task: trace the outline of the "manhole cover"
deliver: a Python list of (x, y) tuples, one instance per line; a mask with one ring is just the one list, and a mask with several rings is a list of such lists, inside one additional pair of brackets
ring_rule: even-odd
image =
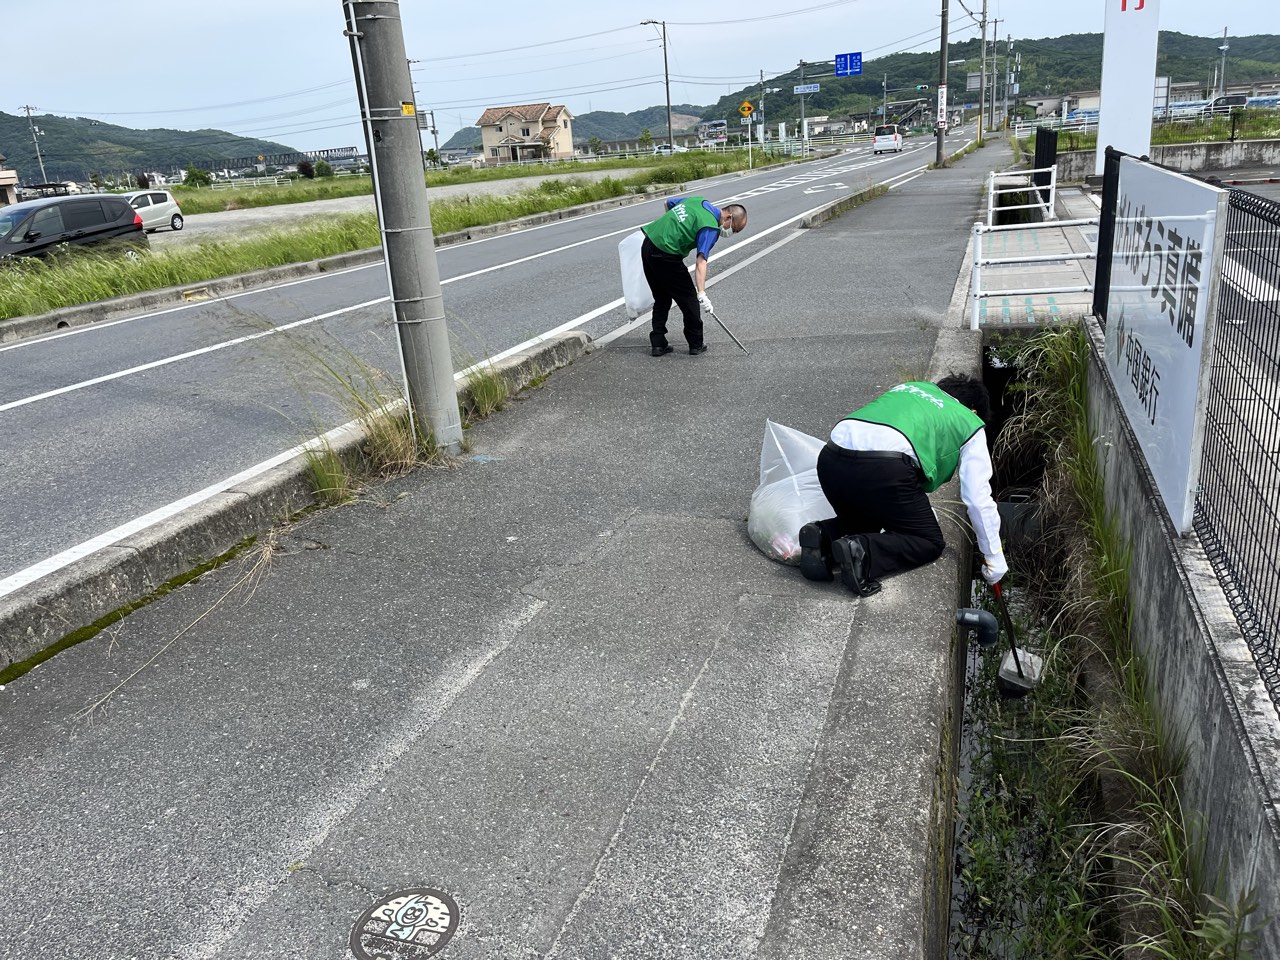
[(424, 960), (439, 953), (448, 943), (459, 926), (460, 912), (454, 898), (443, 892), (428, 887), (394, 892), (376, 903), (363, 913), (353, 928), (348, 945), (357, 960)]

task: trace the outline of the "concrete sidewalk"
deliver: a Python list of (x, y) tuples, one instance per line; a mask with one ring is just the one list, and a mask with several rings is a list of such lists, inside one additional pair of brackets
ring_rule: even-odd
[(961, 331), (963, 295), (955, 290), (986, 169), (1008, 163), (1008, 148), (996, 143), (834, 221), (799, 234), (710, 290), (720, 315), (752, 351), (748, 357), (709, 322), (707, 355), (674, 354), (651, 359), (643, 328), (576, 362), (471, 431), (472, 451), (452, 469), (423, 470), (292, 524), (243, 557), (133, 614), (110, 631), (60, 654), (0, 692), (1, 900), (9, 909), (0, 958), (344, 957), (357, 919), (392, 891), (433, 889), (442, 922), (462, 918), (440, 956), (464, 958), (913, 958), (945, 955), (955, 682), (953, 615), (968, 575), (968, 544), (948, 515), (963, 512), (953, 489), (935, 497), (950, 543), (938, 564), (889, 580), (867, 601), (764, 558), (745, 536), (766, 418), (821, 436), (838, 418), (896, 382), (978, 367), (977, 337)]

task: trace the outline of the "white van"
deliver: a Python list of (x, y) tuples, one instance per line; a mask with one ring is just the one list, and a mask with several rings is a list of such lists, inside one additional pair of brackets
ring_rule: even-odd
[(903, 148), (903, 136), (898, 124), (886, 124), (875, 127), (873, 146), (873, 153), (878, 154), (885, 151), (901, 152)]

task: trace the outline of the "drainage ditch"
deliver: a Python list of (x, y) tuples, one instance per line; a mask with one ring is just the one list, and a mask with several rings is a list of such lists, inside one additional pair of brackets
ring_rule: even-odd
[[(984, 349), (984, 378), (993, 399), (993, 490), (1002, 514), (1002, 539), (1011, 570), (1003, 587), (1019, 648), (1044, 658), (1043, 674), (1029, 695), (1009, 697), (996, 676), (1011, 640), (1004, 622), (992, 648), (966, 645), (948, 956), (954, 960), (1142, 955), (1173, 960), (1249, 956), (1256, 937), (1256, 902), (1226, 903), (1203, 895), (1195, 852), (1176, 791), (1180, 759), (1164, 742), (1159, 721), (1147, 703), (1143, 665), (1128, 643), (1127, 615), (1128, 551), (1106, 514), (1098, 473), (1098, 450), (1086, 425), (1088, 351), (1081, 328), (1071, 325), (1031, 335), (992, 336)], [(975, 579), (969, 606), (1000, 614), (990, 587)]]

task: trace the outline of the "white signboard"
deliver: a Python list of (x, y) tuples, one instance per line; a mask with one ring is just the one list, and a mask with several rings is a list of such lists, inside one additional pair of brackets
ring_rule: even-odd
[(797, 95), (815, 93), (819, 92), (820, 84), (812, 83), (813, 84), (795, 85), (793, 88), (793, 94)]
[(945, 123), (947, 115), (947, 85), (938, 85), (937, 113), (937, 121), (940, 123)]
[(1095, 173), (1103, 173), (1105, 147), (1109, 145), (1135, 156), (1149, 155), (1152, 116), (1151, 99), (1155, 74), (1159, 23), (1159, 0), (1105, 0), (1104, 45)]
[(1222, 247), (1220, 228), (1225, 226), (1226, 191), (1125, 156), (1121, 162), (1105, 335), (1106, 362), (1127, 417), (1137, 437), (1168, 513), (1180, 535), (1191, 530), (1202, 440), (1204, 394)]

